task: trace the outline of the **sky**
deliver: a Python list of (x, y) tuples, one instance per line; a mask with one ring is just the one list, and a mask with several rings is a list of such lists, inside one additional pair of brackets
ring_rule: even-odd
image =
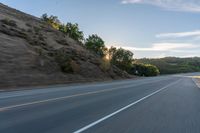
[(157, 58), (169, 56), (184, 57), (189, 57), (200, 56), (200, 0), (0, 0), (0, 2), (7, 5), (22, 11), (38, 17), (45, 13), (52, 15), (58, 16), (60, 20), (64, 23), (70, 22), (79, 24), (81, 30), (84, 31), (85, 37), (92, 34), (97, 34), (104, 39), (107, 47), (113, 46), (120, 47), (133, 51), (135, 58)]

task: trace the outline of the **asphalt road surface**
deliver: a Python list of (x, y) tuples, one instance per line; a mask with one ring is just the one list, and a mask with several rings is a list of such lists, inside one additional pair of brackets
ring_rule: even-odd
[(72, 133), (124, 133), (200, 133), (200, 90), (190, 76), (200, 75), (200, 73), (193, 73), (191, 74), (173, 75), (133, 80), (123, 80), (119, 81), (90, 84), (56, 87), (45, 88), (41, 89), (5, 92), (0, 92), (0, 133)]

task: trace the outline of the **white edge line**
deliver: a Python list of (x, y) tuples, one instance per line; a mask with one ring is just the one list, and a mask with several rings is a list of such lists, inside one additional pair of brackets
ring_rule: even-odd
[(174, 82), (154, 92), (134, 102), (114, 112), (94, 122), (78, 130), (73, 132), (74, 133), (80, 133), (96, 125), (109, 118), (125, 110), (138, 103), (154, 95), (167, 88), (170, 86), (171, 86), (175, 84), (181, 80), (181, 79), (179, 80)]

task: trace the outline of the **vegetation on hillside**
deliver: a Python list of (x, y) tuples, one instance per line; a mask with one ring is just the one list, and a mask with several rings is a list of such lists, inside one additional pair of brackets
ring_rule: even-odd
[(141, 63), (152, 64), (156, 66), (157, 66), (160, 71), (161, 74), (170, 74), (181, 73), (192, 72), (196, 72), (200, 71), (200, 58), (196, 57), (192, 58), (183, 58), (169, 57), (165, 57), (167, 58), (153, 59), (146, 59), (148, 58), (140, 59), (136, 60), (136, 63)]
[(48, 16), (47, 14), (43, 14), (41, 18), (41, 19), (49, 24), (54, 28), (62, 32), (75, 40), (81, 42), (84, 40), (84, 35), (82, 31), (80, 31), (79, 26), (77, 23), (73, 24), (68, 22), (67, 24), (62, 24), (58, 18), (57, 16), (52, 16), (54, 15)]
[[(124, 48), (117, 48), (115, 47), (107, 48), (103, 39), (97, 35), (95, 34), (91, 35), (87, 38), (85, 39), (82, 30), (81, 32), (77, 23), (74, 24), (70, 23), (65, 24), (61, 23), (57, 16), (52, 16), (54, 15), (48, 16), (47, 14), (43, 14), (45, 15), (42, 15), (41, 19), (46, 22), (54, 28), (62, 32), (77, 41), (81, 43), (87, 49), (94, 53), (102, 59), (101, 67), (103, 71), (106, 71), (110, 69), (111, 65), (115, 66), (124, 71), (125, 71), (130, 74), (141, 76), (156, 76), (159, 74), (159, 70), (155, 66), (147, 64), (138, 64), (134, 63), (133, 59), (133, 55), (134, 55), (131, 51), (123, 49)], [(63, 72), (71, 72), (73, 68), (69, 67), (68, 67), (70, 63), (69, 59), (65, 58), (64, 56), (62, 57), (59, 56), (59, 59), (62, 59), (61, 61), (59, 60), (59, 63)]]
[(156, 66), (149, 64), (135, 63), (134, 63), (132, 68), (130, 69), (129, 73), (132, 74), (140, 76), (148, 76), (146, 77), (151, 76), (156, 76), (160, 74), (159, 70)]

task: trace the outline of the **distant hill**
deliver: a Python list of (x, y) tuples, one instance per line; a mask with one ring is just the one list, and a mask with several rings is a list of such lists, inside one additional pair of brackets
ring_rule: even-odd
[(151, 64), (157, 66), (160, 71), (161, 74), (173, 74), (178, 73), (195, 72), (199, 72), (200, 70), (200, 57), (188, 58), (183, 58), (169, 57), (165, 57), (167, 58), (151, 59), (145, 58), (141, 59), (137, 59), (136, 62), (139, 63), (144, 63)]
[[(104, 70), (102, 67), (102, 62), (101, 58), (96, 55), (88, 50), (80, 43), (74, 40), (68, 36), (57, 30), (53, 28), (39, 18), (29, 15), (17, 10), (11, 8), (0, 3), (0, 87), (28, 86), (39, 85), (44, 85), (61, 83), (93, 81), (114, 79), (129, 78), (128, 74), (113, 66), (111, 66), (109, 70)], [(59, 65), (61, 61), (65, 66), (65, 72), (62, 71)], [(65, 58), (66, 62), (63, 62), (63, 58)]]

